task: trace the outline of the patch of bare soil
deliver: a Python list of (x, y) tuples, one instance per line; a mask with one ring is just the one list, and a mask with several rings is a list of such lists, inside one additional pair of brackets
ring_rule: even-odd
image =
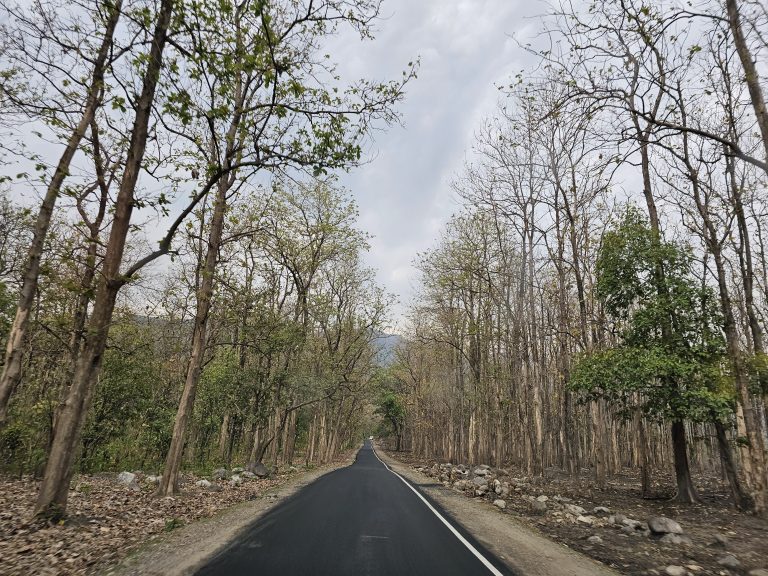
[[(639, 480), (630, 474), (613, 478), (605, 490), (598, 491), (589, 477), (574, 479), (550, 470), (545, 478), (533, 478), (511, 469), (490, 469), (483, 477), (488, 485), (484, 490), (474, 468), (418, 459), (405, 452), (388, 452), (389, 456), (473, 499), (489, 504), (500, 499), (504, 501), (504, 512), (510, 514), (541, 533), (625, 574), (638, 575), (708, 575), (731, 576), (739, 575), (768, 576), (768, 521), (742, 513), (732, 507), (729, 497), (717, 479), (697, 477), (696, 483), (703, 500), (701, 504), (683, 505), (670, 501), (668, 495), (652, 500), (643, 499), (639, 490)], [(668, 535), (655, 534), (648, 529), (648, 522), (657, 516), (672, 519), (682, 527), (683, 534)], [(663, 484), (672, 486), (672, 478), (665, 478)]]
[(207, 488), (196, 485), (199, 477), (184, 475), (182, 483), (182, 493), (177, 497), (157, 498), (153, 495), (155, 488), (139, 473), (133, 486), (118, 484), (116, 474), (76, 477), (71, 484), (68, 508), (69, 515), (65, 522), (57, 524), (30, 524), (30, 518), (39, 484), (31, 479), (0, 479), (0, 575), (9, 576), (36, 574), (48, 576), (93, 574), (124, 558), (138, 545), (154, 539), (163, 534), (200, 519), (212, 517), (220, 511), (238, 503), (259, 498), (262, 493), (285, 482), (299, 471), (295, 470), (266, 479), (244, 479), (238, 486), (227, 480), (211, 480), (213, 486)]

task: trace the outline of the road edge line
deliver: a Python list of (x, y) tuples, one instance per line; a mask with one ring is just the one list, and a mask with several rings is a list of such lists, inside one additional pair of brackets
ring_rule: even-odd
[(447, 526), (452, 533), (474, 556), (478, 558), (485, 567), (495, 576), (504, 576), (501, 572), (482, 554), (468, 541), (462, 535), (449, 521), (432, 506), (427, 499), (406, 480), (399, 474), (395, 471), (379, 457), (372, 442), (371, 449), (376, 457), (385, 467), (389, 471), (402, 481), (406, 486), (418, 496), (431, 512)]

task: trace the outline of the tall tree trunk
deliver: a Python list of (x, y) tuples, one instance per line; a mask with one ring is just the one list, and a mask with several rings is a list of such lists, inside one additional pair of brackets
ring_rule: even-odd
[(691, 476), (687, 448), (687, 443), (685, 425), (683, 421), (676, 420), (672, 422), (671, 431), (675, 470), (677, 490), (675, 500), (684, 503), (693, 503), (698, 501), (698, 495), (694, 487)]
[(171, 443), (166, 459), (163, 475), (157, 490), (157, 495), (164, 496), (176, 494), (179, 490), (179, 475), (186, 437), (186, 430), (193, 413), (194, 403), (203, 365), (207, 341), (207, 330), (217, 262), (222, 239), (226, 209), (226, 197), (229, 186), (230, 178), (221, 178), (218, 183), (213, 215), (211, 220), (204, 265), (202, 270), (200, 287), (197, 292), (197, 302), (190, 358), (188, 363), (184, 387), (175, 420)]
[(750, 502), (741, 484), (738, 473), (738, 469), (733, 452), (729, 443), (725, 427), (716, 416), (713, 420), (716, 433), (716, 437), (721, 459), (722, 465), (725, 470), (732, 496), (736, 505), (740, 509), (745, 510), (750, 508)]
[(69, 173), (70, 165), (87, 130), (91, 125), (102, 97), (104, 77), (111, 52), (114, 34), (121, 14), (122, 0), (116, 0), (110, 11), (103, 37), (94, 65), (81, 118), (71, 134), (60, 158), (41, 204), (35, 224), (32, 241), (27, 256), (24, 275), (14, 320), (9, 331), (3, 367), (0, 376), (0, 426), (7, 420), (8, 403), (21, 378), (22, 368), (23, 347), (29, 323), (29, 317), (37, 289), (41, 259), (54, 208), (62, 186)]
[(100, 371), (117, 294), (125, 282), (120, 270), (134, 204), (134, 193), (145, 152), (149, 121), (162, 63), (162, 57), (175, 0), (161, 0), (142, 88), (137, 104), (125, 166), (115, 205), (114, 216), (104, 260), (102, 275), (88, 327), (87, 343), (78, 361), (72, 383), (54, 432), (52, 444), (34, 511), (36, 516), (59, 517), (65, 514), (70, 480), (94, 382)]

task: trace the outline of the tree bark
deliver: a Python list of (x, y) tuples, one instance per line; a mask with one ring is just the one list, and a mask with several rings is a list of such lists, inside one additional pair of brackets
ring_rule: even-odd
[(34, 511), (34, 515), (55, 518), (65, 515), (70, 481), (75, 457), (86, 415), (93, 385), (100, 371), (117, 294), (125, 281), (120, 272), (134, 201), (134, 193), (145, 151), (150, 117), (162, 63), (162, 56), (175, 0), (161, 0), (147, 66), (144, 74), (142, 92), (138, 100), (125, 166), (115, 205), (114, 216), (106, 251), (100, 282), (88, 328), (87, 343), (77, 363), (72, 384), (55, 429), (51, 448)]
[(184, 387), (175, 420), (171, 443), (166, 459), (164, 471), (156, 493), (160, 496), (167, 496), (179, 493), (179, 475), (185, 442), (188, 423), (192, 416), (195, 398), (202, 370), (207, 341), (207, 330), (217, 262), (223, 234), (224, 220), (226, 212), (226, 195), (229, 188), (229, 179), (221, 178), (218, 183), (213, 215), (211, 220), (205, 260), (201, 276), (200, 287), (197, 292), (197, 304), (193, 330), (191, 353), (187, 369)]
[(108, 64), (115, 31), (121, 14), (122, 0), (115, 0), (108, 17), (102, 42), (95, 61), (82, 116), (70, 136), (59, 160), (40, 207), (34, 229), (33, 237), (27, 256), (24, 276), (14, 319), (8, 336), (3, 367), (0, 377), (0, 427), (6, 422), (9, 401), (21, 379), (22, 369), (23, 347), (29, 323), (29, 317), (37, 289), (41, 259), (54, 208), (62, 186), (69, 173), (70, 165), (85, 134), (93, 120), (102, 96), (104, 77)]

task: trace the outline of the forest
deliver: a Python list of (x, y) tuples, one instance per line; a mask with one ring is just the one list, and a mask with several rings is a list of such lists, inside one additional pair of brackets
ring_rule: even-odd
[[(768, 358), (765, 332), (768, 297), (768, 6), (761, 0), (558, 2), (536, 21), (538, 41), (518, 47), (532, 65), (498, 86), (499, 106), (475, 130), (474, 143), (445, 193), (460, 201), (430, 250), (414, 255), (419, 283), (404, 319), (393, 326), (394, 299), (364, 262), (372, 239), (361, 226), (356, 191), (342, 187), (339, 176), (364, 164), (377, 131), (399, 128), (401, 104), (419, 72), (418, 54), (391, 79), (343, 77), (328, 40), (342, 31), (372, 43), (382, 16), (380, 0), (0, 0), (0, 339), (5, 350), (0, 377), (0, 473), (35, 483), (35, 502), (28, 517), (51, 522), (65, 521), (75, 476), (135, 470), (158, 472), (154, 498), (183, 493), (185, 473), (267, 465), (273, 470), (324, 465), (358, 447), (370, 433), (389, 438), (393, 453), (447, 463), (515, 469), (532, 478), (586, 478), (599, 490), (628, 472), (643, 498), (670, 498), (683, 505), (701, 502), (707, 477), (724, 486), (735, 509), (761, 517), (768, 515)], [(382, 349), (394, 334), (399, 343), (394, 353)]]
[(541, 21), (540, 45), (523, 45), (537, 64), (498, 88), (503, 94), (497, 111), (477, 128), (472, 155), (452, 183), (461, 206), (432, 248), (418, 256), (419, 290), (409, 314), (404, 345), (390, 375), (392, 428), (402, 448), (438, 461), (509, 466), (535, 478), (558, 473), (590, 479), (599, 490), (619, 474), (636, 470), (635, 485), (645, 498), (665, 496), (684, 504), (701, 501), (696, 478), (718, 478), (737, 508), (765, 516), (768, 496), (766, 457), (768, 378), (765, 335), (768, 276), (766, 184), (768, 180), (768, 116), (764, 67), (768, 50), (768, 11), (761, 1), (620, 2), (560, 3)]
[(378, 369), (379, 339), (387, 325), (390, 296), (377, 285), (362, 259), (369, 237), (357, 226), (357, 204), (335, 175), (359, 164), (371, 133), (398, 121), (397, 105), (417, 67), (407, 62), (401, 77), (385, 81), (340, 77), (333, 55), (324, 53), (325, 39), (343, 29), (368, 42), (380, 7), (378, 1), (245, 1), (47, 0), (2, 4), (2, 187), (0, 233), (0, 326), (5, 352), (0, 379), (0, 454), (4, 473), (40, 480), (33, 516), (55, 520), (65, 517), (73, 474), (136, 469), (161, 471), (157, 496), (178, 494), (183, 470), (209, 471), (216, 466), (323, 464), (351, 445), (371, 424), (370, 391)]

